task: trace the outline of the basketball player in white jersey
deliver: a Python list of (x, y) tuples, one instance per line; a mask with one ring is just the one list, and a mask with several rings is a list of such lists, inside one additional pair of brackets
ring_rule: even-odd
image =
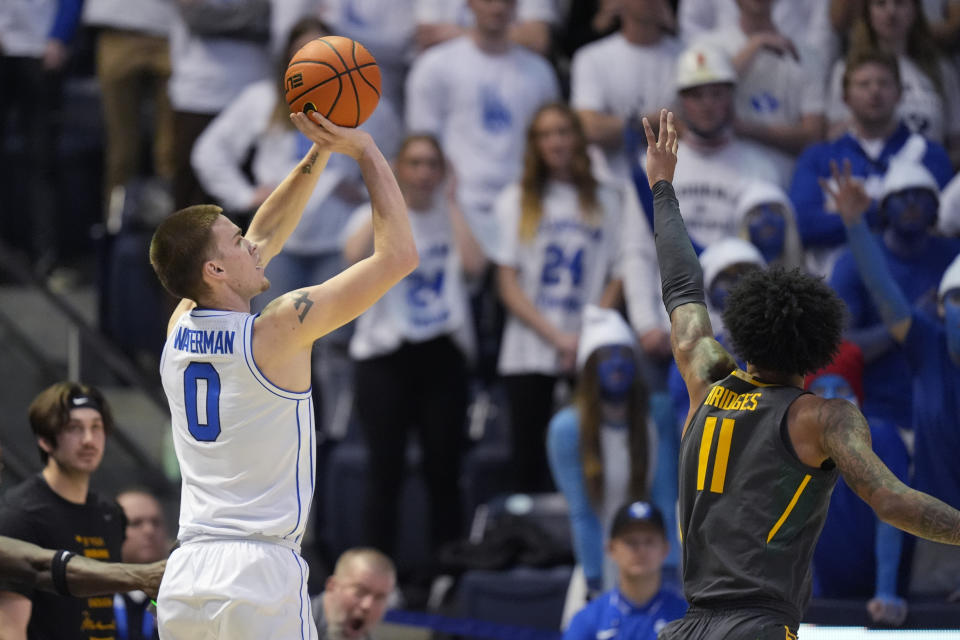
[[(182, 300), (171, 318), (161, 360), (161, 378), (170, 405), (174, 442), (182, 477), (179, 547), (171, 556), (157, 603), (161, 639), (223, 638), (232, 640), (317, 638), (307, 592), (308, 567), (298, 553), (314, 489), (314, 418), (310, 390), (310, 354), (313, 341), (356, 317), (416, 267), (418, 259), (403, 199), (390, 167), (367, 133), (337, 126), (315, 113), (292, 115), (293, 124), (315, 144), (258, 210), (245, 235), (212, 205), (193, 206), (173, 214), (157, 228), (150, 247), (150, 260), (163, 285)], [(258, 315), (250, 315), (250, 299), (270, 286), (263, 269), (293, 231), (331, 152), (347, 154), (358, 162), (372, 201), (374, 253), (328, 281), (280, 295)]]

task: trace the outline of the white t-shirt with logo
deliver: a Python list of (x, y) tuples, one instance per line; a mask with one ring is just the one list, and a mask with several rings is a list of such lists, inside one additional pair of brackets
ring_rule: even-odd
[[(359, 361), (394, 352), (404, 342), (421, 342), (449, 334), (470, 359), (475, 351), (469, 307), (462, 272), (462, 263), (455, 242), (448, 209), (439, 197), (433, 207), (426, 211), (409, 210), (409, 218), (419, 257), (418, 268), (393, 287), (379, 300), (357, 319), (349, 348), (351, 357)], [(371, 206), (367, 204), (358, 208), (348, 222), (344, 234), (345, 238), (371, 220)]]
[(456, 172), (459, 202), (478, 241), (489, 256), (494, 252), (497, 233), (490, 211), (497, 194), (520, 174), (526, 131), (533, 115), (540, 106), (559, 97), (559, 86), (553, 70), (544, 58), (519, 46), (512, 46), (504, 53), (495, 55), (482, 52), (468, 35), (429, 48), (415, 62), (407, 80), (406, 122), (408, 130), (431, 132), (438, 136)]
[(740, 221), (737, 212), (737, 202), (744, 188), (753, 180), (763, 180), (787, 187), (763, 150), (757, 145), (739, 140), (733, 140), (720, 148), (707, 150), (681, 142), (678, 157), (673, 184), (688, 232), (693, 241), (703, 247), (719, 239), (737, 235)]
[[(620, 189), (603, 183), (597, 189), (599, 215), (595, 221), (587, 221), (583, 216), (575, 187), (566, 183), (550, 181), (544, 194), (542, 218), (535, 237), (526, 243), (519, 238), (521, 188), (517, 183), (507, 187), (497, 199), (495, 210), (502, 236), (494, 259), (497, 264), (516, 268), (521, 289), (551, 324), (565, 332), (576, 333), (580, 331), (584, 304), (597, 303), (609, 279), (620, 276), (623, 194)], [(538, 373), (552, 375), (559, 373), (557, 350), (533, 329), (513, 315), (508, 315), (503, 335), (498, 367), (500, 374)]]
[[(805, 115), (825, 115), (825, 83), (823, 78), (817, 78), (815, 66), (805, 61), (802, 63), (788, 55), (780, 55), (768, 49), (760, 49), (753, 57), (750, 64), (738, 78), (734, 100), (735, 112), (738, 119), (763, 125), (797, 125)], [(732, 59), (748, 43), (748, 37), (738, 25), (713, 32), (702, 38), (701, 42), (722, 50)], [(786, 183), (791, 179), (796, 158), (792, 155), (769, 145), (759, 145), (766, 151), (782, 177), (780, 183)]]
[[(900, 117), (911, 130), (942, 144), (947, 136), (960, 134), (960, 84), (958, 73), (946, 59), (940, 58), (940, 74), (943, 93), (939, 92), (930, 77), (914, 62), (906, 56), (898, 56), (898, 60), (903, 92), (897, 111)], [(851, 118), (851, 113), (843, 99), (843, 78), (845, 64), (842, 59), (834, 65), (831, 78), (827, 113), (830, 123), (846, 121)]]
[[(646, 115), (659, 109), (672, 107), (676, 99), (675, 80), (675, 62), (682, 49), (681, 43), (674, 38), (664, 37), (656, 45), (642, 46), (631, 43), (618, 32), (582, 47), (574, 54), (571, 71), (571, 106), (578, 110), (590, 110), (623, 118)], [(628, 163), (622, 148), (604, 152), (610, 172), (619, 179), (626, 179), (629, 175)]]

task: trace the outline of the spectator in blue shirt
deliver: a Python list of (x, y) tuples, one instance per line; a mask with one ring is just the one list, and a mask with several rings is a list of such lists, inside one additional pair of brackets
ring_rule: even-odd
[[(903, 347), (913, 384), (913, 419), (915, 431), (913, 486), (951, 505), (960, 505), (960, 465), (956, 465), (956, 453), (960, 448), (960, 257), (955, 258), (943, 275), (937, 291), (937, 314), (933, 316), (911, 306), (893, 278), (880, 250), (863, 221), (864, 214), (870, 206), (870, 199), (860, 182), (851, 177), (850, 163), (845, 161), (842, 173), (835, 163), (832, 168), (833, 183), (824, 183), (824, 188), (836, 202), (846, 228), (850, 248), (865, 285), (893, 339)], [(954, 547), (930, 545), (918, 540), (914, 561), (914, 592), (945, 595), (955, 591), (960, 584), (960, 552)]]
[[(907, 603), (899, 594), (900, 561), (904, 534), (898, 529), (880, 520), (868, 505), (856, 495), (843, 479), (839, 477), (831, 498), (827, 519), (814, 552), (814, 593), (815, 597), (868, 599), (867, 610), (873, 621), (896, 626), (904, 622), (907, 612)], [(844, 341), (832, 363), (805, 378), (805, 388), (824, 398), (843, 398), (860, 408), (864, 397), (864, 359), (860, 348), (852, 342)], [(887, 420), (871, 417), (869, 425), (873, 450), (888, 468), (903, 482), (907, 479), (909, 463), (908, 451), (895, 426)]]
[(687, 603), (680, 595), (662, 585), (662, 567), (669, 550), (662, 514), (651, 503), (639, 501), (623, 505), (616, 513), (612, 522), (607, 552), (618, 568), (618, 581), (616, 587), (593, 600), (573, 618), (564, 635), (564, 640), (614, 640), (656, 640), (658, 633), (668, 622), (680, 618), (686, 613)]
[[(937, 218), (939, 187), (933, 175), (922, 165), (916, 162), (892, 162), (884, 177), (880, 194), (879, 214), (883, 229), (876, 239), (893, 279), (911, 305), (935, 313), (937, 287), (946, 268), (960, 250), (960, 241), (934, 235)], [(864, 373), (865, 400), (861, 409), (871, 424), (875, 418), (884, 418), (903, 428), (912, 428), (912, 394), (909, 385), (905, 389), (899, 373), (907, 369), (906, 356), (887, 331), (862, 281), (852, 254), (847, 249), (840, 254), (829, 282), (848, 306), (847, 338), (860, 345), (866, 365)]]
[(884, 175), (891, 162), (906, 159), (922, 163), (933, 176), (941, 188), (949, 181), (953, 173), (949, 158), (943, 147), (910, 131), (897, 117), (896, 110), (902, 94), (902, 87), (897, 61), (891, 54), (870, 50), (848, 59), (843, 79), (843, 98), (852, 113), (851, 129), (838, 139), (813, 145), (806, 150), (797, 161), (789, 195), (795, 209), (797, 225), (807, 256), (808, 269), (825, 277), (830, 274), (838, 252), (846, 239), (836, 205), (818, 186), (821, 180), (830, 179), (830, 163), (847, 160), (850, 164), (852, 174), (862, 185), (869, 198), (865, 216), (870, 227), (878, 224), (877, 205)]

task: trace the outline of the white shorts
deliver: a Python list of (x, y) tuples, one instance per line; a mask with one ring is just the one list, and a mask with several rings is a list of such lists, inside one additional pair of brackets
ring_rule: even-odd
[(307, 588), (308, 566), (295, 550), (273, 543), (242, 539), (234, 541), (222, 540), (187, 543), (177, 549), (169, 558), (158, 596), (158, 625), (161, 640), (317, 640), (318, 636), (311, 610)]

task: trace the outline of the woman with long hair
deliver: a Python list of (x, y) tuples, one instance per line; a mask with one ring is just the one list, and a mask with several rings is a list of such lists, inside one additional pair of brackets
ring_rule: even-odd
[(632, 331), (617, 311), (590, 306), (584, 312), (584, 326), (577, 358), (579, 377), (574, 389), (572, 405), (561, 410), (550, 421), (547, 439), (548, 456), (553, 479), (568, 501), (576, 561), (582, 568), (589, 590), (595, 593), (614, 584), (616, 577), (609, 563), (604, 566), (604, 541), (614, 512), (621, 504), (648, 498), (649, 444), (648, 440), (649, 402), (648, 393), (636, 366), (637, 348)]
[[(370, 458), (364, 510), (365, 542), (395, 557), (408, 436), (415, 430), (422, 454), (422, 466), (429, 499), (430, 548), (435, 549), (458, 538), (462, 521), (459, 482), (461, 456), (466, 445), (465, 424), (468, 395), (468, 361), (474, 353), (472, 326), (464, 275), (477, 275), (485, 268), (485, 258), (455, 200), (453, 186), (438, 139), (428, 134), (411, 134), (402, 142), (393, 166), (409, 212), (410, 223), (420, 259), (418, 267), (357, 319), (349, 353), (355, 361), (354, 396), (355, 411)], [(369, 204), (360, 207), (347, 223), (343, 256), (351, 265), (373, 254), (374, 233)]]
[(499, 294), (507, 313), (498, 365), (509, 405), (515, 490), (529, 492), (550, 490), (551, 485), (544, 448), (544, 434), (553, 409), (556, 382), (573, 374), (583, 307), (589, 303), (612, 307), (619, 300), (621, 283), (617, 271), (623, 222), (629, 202), (626, 190), (599, 182), (592, 172), (583, 131), (576, 114), (565, 104), (550, 103), (539, 108), (528, 129), (522, 178), (501, 193), (495, 207), (501, 238), (495, 256)]
[[(950, 154), (954, 165), (960, 164), (960, 84), (957, 72), (936, 46), (925, 15), (920, 0), (866, 0), (850, 32), (848, 58), (866, 50), (878, 49), (895, 55), (898, 59), (903, 90), (899, 111), (901, 118), (914, 131), (944, 145)], [(841, 133), (849, 120), (849, 113), (843, 101), (842, 81), (845, 65), (845, 61), (837, 61), (832, 72), (828, 110), (831, 133)]]

